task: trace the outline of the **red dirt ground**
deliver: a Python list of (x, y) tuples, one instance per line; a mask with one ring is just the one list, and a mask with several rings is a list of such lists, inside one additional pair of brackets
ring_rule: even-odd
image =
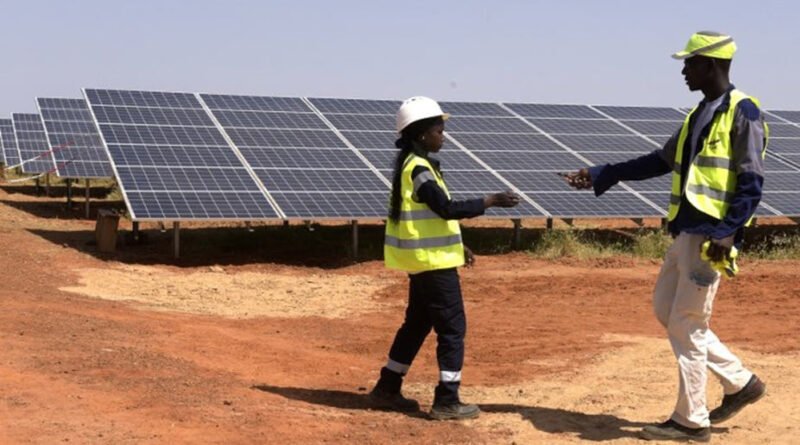
[[(551, 443), (597, 442), (638, 443), (633, 432), (643, 423), (660, 421), (671, 411), (676, 385), (674, 362), (663, 333), (651, 313), (650, 294), (660, 263), (626, 258), (576, 262), (535, 260), (523, 253), (480, 255), (476, 267), (461, 271), (469, 328), (462, 398), (480, 404), (484, 412), (479, 420), (446, 423), (427, 420), (424, 413), (406, 415), (370, 410), (365, 395), (376, 379), (391, 340), (401, 321), (407, 285), (402, 275), (386, 271), (378, 260), (322, 269), (289, 262), (272, 263), (263, 256), (233, 264), (216, 264), (213, 255), (188, 265), (175, 264), (163, 248), (162, 261), (129, 253), (139, 246), (126, 246), (120, 255), (98, 255), (89, 244), (95, 222), (79, 219), (80, 210), (58, 211), (64, 200), (37, 198), (6, 187), (0, 191), (0, 270), (4, 271), (0, 305), (0, 443), (79, 444), (200, 443), (230, 444)], [(770, 385), (770, 396), (724, 426), (714, 428), (716, 443), (792, 443), (800, 432), (799, 365), (800, 284), (797, 261), (743, 261), (741, 276), (722, 285), (712, 322), (717, 333)], [(429, 407), (436, 376), (433, 336), (429, 337), (410, 373), (406, 392)], [(226, 307), (224, 296), (260, 289), (269, 295), (297, 292), (299, 296), (283, 315), (253, 315), (273, 300), (235, 301), (223, 317), (214, 310)], [(186, 288), (177, 284), (169, 294), (181, 305), (150, 301), (154, 291), (139, 295), (136, 288), (167, 286), (182, 276), (213, 281), (220, 273), (226, 276), (214, 290), (216, 305), (206, 298), (209, 287)], [(88, 289), (103, 290), (115, 300), (100, 298)], [(113, 274), (129, 274), (130, 281), (106, 279)], [(336, 303), (340, 309), (331, 317), (325, 305)], [(317, 276), (313, 288), (303, 287), (308, 276)], [(274, 277), (296, 277), (295, 281), (270, 281)], [(718, 389), (708, 403), (719, 401)]]

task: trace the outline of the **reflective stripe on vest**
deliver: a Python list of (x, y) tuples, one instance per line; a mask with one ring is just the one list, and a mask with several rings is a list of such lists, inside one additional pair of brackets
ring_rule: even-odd
[[(384, 259), (386, 267), (411, 272), (418, 272), (457, 267), (464, 264), (464, 254), (459, 223), (455, 220), (444, 220), (425, 204), (416, 201), (416, 191), (425, 181), (434, 180), (449, 198), (450, 196), (443, 178), (436, 171), (427, 159), (411, 153), (405, 160), (401, 174), (401, 195), (400, 212), (398, 220), (387, 219), (384, 247)], [(427, 167), (428, 171), (422, 173), (412, 180), (411, 176), (414, 169), (419, 166)]]
[[(731, 131), (733, 129), (736, 106), (741, 100), (749, 99), (760, 108), (759, 101), (737, 90), (731, 90), (728, 109), (724, 112), (715, 112), (710, 125), (710, 130), (707, 136), (702, 142), (702, 146), (689, 167), (683, 190), (681, 190), (681, 161), (690, 130), (690, 121), (697, 109), (697, 106), (688, 114), (679, 133), (672, 176), (672, 185), (668, 213), (668, 220), (672, 221), (677, 215), (681, 201), (682, 191), (688, 202), (701, 212), (720, 220), (724, 218), (734, 194), (736, 183), (736, 173), (732, 158)], [(765, 143), (761, 158), (765, 157), (768, 128), (765, 121), (764, 125)]]

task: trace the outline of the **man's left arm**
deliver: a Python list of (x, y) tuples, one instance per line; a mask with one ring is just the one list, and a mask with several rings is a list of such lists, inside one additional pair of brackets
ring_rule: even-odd
[(743, 227), (755, 212), (761, 199), (764, 176), (764, 163), (762, 157), (765, 140), (765, 135), (762, 114), (758, 107), (748, 98), (739, 102), (734, 117), (734, 129), (731, 135), (732, 153), (732, 167), (737, 178), (736, 187), (727, 212), (724, 218), (716, 227), (710, 237), (715, 240), (720, 240), (734, 236), (739, 229)]

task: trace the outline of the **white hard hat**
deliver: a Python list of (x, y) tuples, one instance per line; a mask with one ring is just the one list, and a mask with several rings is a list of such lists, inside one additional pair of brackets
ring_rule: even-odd
[(414, 122), (429, 118), (441, 116), (443, 120), (447, 120), (451, 116), (443, 112), (440, 106), (435, 100), (422, 96), (415, 96), (404, 100), (396, 114), (396, 128), (398, 133)]

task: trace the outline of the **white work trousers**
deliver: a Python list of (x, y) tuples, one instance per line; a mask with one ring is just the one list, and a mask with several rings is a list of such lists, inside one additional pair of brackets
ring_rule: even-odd
[(706, 237), (701, 235), (681, 233), (676, 238), (666, 254), (654, 291), (653, 305), (656, 317), (667, 330), (669, 339), (678, 363), (680, 381), (677, 402), (671, 418), (680, 424), (690, 428), (706, 427), (710, 425), (706, 399), (707, 367), (719, 378), (725, 394), (731, 394), (739, 391), (746, 385), (752, 375), (750, 371), (744, 368), (740, 360), (727, 349), (709, 327), (714, 297), (720, 283), (720, 274), (711, 268), (708, 262), (700, 259), (700, 248)]

